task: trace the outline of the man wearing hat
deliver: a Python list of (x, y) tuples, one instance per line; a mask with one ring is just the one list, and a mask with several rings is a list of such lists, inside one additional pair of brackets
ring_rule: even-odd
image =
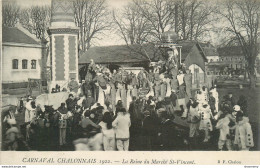
[(152, 149), (152, 138), (153, 140), (156, 136), (156, 132), (155, 123), (152, 118), (151, 115), (150, 111), (146, 110), (145, 110), (143, 114), (144, 114), (144, 118), (142, 122), (142, 142), (143, 150), (147, 151), (151, 151)]
[(169, 114), (168, 116), (167, 111), (161, 111), (161, 116), (160, 114), (161, 121), (159, 129), (159, 133), (158, 134), (160, 141), (160, 150), (166, 151), (170, 151), (173, 150), (174, 144), (175, 143), (173, 143), (175, 139), (174, 137), (175, 131), (174, 133), (175, 128), (174, 127), (174, 123), (169, 118)]

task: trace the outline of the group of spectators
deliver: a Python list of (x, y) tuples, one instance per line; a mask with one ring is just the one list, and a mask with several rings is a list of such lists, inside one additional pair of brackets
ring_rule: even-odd
[[(91, 60), (85, 80), (80, 85), (73, 79), (68, 86), (70, 93), (66, 102), (62, 102), (59, 108), (55, 109), (51, 106), (44, 106), (44, 109), (37, 105), (29, 96), (25, 105), (25, 120), (23, 125), (17, 126), (14, 114), (15, 110), (10, 108), (4, 120), (7, 123), (4, 131), (5, 135), (5, 150), (20, 150), (26, 148), (21, 148), (22, 144), (31, 150), (46, 150), (46, 146), (50, 150), (61, 150), (68, 146), (74, 146), (74, 150), (163, 150), (200, 150), (201, 143), (207, 144), (218, 139), (217, 149), (222, 150), (248, 150), (254, 146), (252, 132), (249, 120), (246, 116), (247, 110), (245, 98), (241, 97), (239, 101), (235, 103), (231, 94), (224, 97), (223, 101), (219, 102), (219, 96), (216, 87), (208, 88), (204, 86), (196, 92), (192, 92), (192, 76), (190, 72), (183, 63), (179, 68), (173, 64), (166, 62), (164, 66), (157, 65), (148, 71), (142, 70), (138, 75), (122, 70), (111, 72), (106, 68), (97, 65)], [(24, 136), (18, 136), (19, 132)]]

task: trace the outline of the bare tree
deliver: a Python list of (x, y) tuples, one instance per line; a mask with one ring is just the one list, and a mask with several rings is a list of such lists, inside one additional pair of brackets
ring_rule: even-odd
[(179, 28), (180, 34), (182, 39), (196, 40), (200, 37), (207, 31), (208, 31), (208, 27), (207, 27), (210, 23), (214, 21), (212, 15), (215, 11), (213, 5), (208, 2), (203, 1), (199, 0), (182, 0), (178, 2), (179, 10)]
[(132, 3), (128, 3), (128, 5), (123, 9), (121, 13), (119, 13), (117, 17), (115, 11), (113, 11), (113, 19), (118, 28), (118, 32), (120, 32), (122, 39), (126, 42), (127, 46), (129, 44), (141, 44), (148, 41), (149, 36), (151, 32), (151, 26), (149, 23), (149, 21), (138, 12), (138, 8)]
[(2, 25), (5, 26), (9, 27), (13, 27), (17, 24), (19, 20), (19, 16), (20, 8), (16, 3), (13, 3), (3, 2), (2, 11)]
[(241, 48), (246, 59), (248, 64), (246, 68), (250, 78), (251, 87), (255, 87), (255, 61), (257, 56), (259, 52), (259, 46), (258, 41), (260, 32), (259, 29), (260, 17), (259, 19), (260, 13), (260, 2), (257, 0), (250, 0), (240, 1), (228, 0), (221, 8), (218, 12), (227, 22), (229, 24), (225, 28), (225, 30), (233, 35), (232, 40), (236, 40)]
[(38, 39), (44, 39), (47, 32), (46, 32), (49, 25), (50, 24), (51, 10), (50, 6), (32, 6), (32, 7), (22, 10), (19, 19), (20, 17), (20, 22), (24, 28), (25, 28), (30, 32), (33, 34), (35, 34)]
[(175, 2), (171, 0), (152, 0), (148, 1), (144, 0), (133, 0), (134, 3), (138, 9), (139, 13), (145, 18), (148, 20), (151, 27), (151, 34), (154, 38), (155, 41), (161, 40), (161, 34), (166, 31), (172, 29), (174, 26), (174, 17), (175, 12), (174, 8)]
[(106, 4), (104, 0), (75, 0), (74, 3), (74, 7), (75, 21), (76, 25), (80, 28), (79, 35), (79, 37), (80, 47), (82, 51), (86, 51), (92, 44), (94, 39), (97, 39), (99, 34), (101, 34), (106, 30), (110, 30), (111, 26), (112, 19), (109, 18), (110, 14)]

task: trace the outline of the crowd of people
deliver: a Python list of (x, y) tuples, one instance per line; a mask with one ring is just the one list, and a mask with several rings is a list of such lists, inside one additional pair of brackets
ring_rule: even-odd
[[(95, 64), (93, 59), (88, 67), (88, 72), (85, 79), (80, 85), (73, 78), (69, 83), (67, 88), (70, 93), (66, 102), (62, 102), (59, 108), (55, 109), (51, 106), (45, 106), (44, 110), (29, 96), (24, 106), (18, 107), (18, 111), (25, 110), (25, 120), (23, 125), (18, 125), (14, 116), (15, 108), (10, 108), (3, 121), (6, 125), (4, 131), (4, 146), (5, 150), (46, 150), (46, 146), (51, 150), (58, 150), (67, 145), (73, 145), (75, 150), (102, 150), (109, 151), (113, 150), (126, 151), (130, 150), (137, 151), (196, 150), (201, 150), (199, 147), (201, 143), (207, 144), (218, 139), (216, 149), (221, 150), (248, 150), (254, 146), (252, 130), (247, 115), (247, 104), (246, 100), (242, 95), (238, 102), (234, 101), (231, 93), (224, 97), (220, 103), (217, 88), (214, 86), (210, 88), (204, 86), (194, 92), (192, 89), (192, 76), (190, 70), (186, 68), (184, 64), (180, 65), (175, 64), (174, 58), (164, 63), (159, 62), (148, 70), (141, 70), (137, 75), (131, 72), (130, 73), (123, 69), (115, 70), (111, 73), (109, 69)], [(52, 89), (52, 94), (60, 91)]]

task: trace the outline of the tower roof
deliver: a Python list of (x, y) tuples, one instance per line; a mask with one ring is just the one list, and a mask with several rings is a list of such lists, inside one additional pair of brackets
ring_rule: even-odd
[(51, 9), (51, 27), (61, 27), (65, 28), (70, 27), (74, 27), (76, 26), (74, 22), (74, 16), (73, 5), (73, 1), (71, 0), (52, 0)]

